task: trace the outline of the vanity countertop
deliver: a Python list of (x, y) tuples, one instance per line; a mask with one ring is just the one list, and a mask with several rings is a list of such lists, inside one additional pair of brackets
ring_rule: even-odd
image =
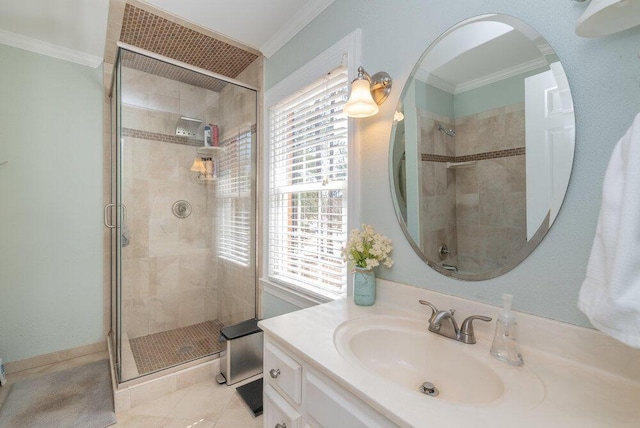
[(305, 358), (309, 363), (398, 425), (409, 427), (435, 426), (502, 427), (535, 427), (544, 426), (579, 427), (639, 427), (640, 420), (640, 351), (626, 347), (596, 331), (516, 312), (518, 318), (521, 348), (526, 365), (520, 369), (494, 360), (489, 354), (495, 323), (479, 323), (476, 327), (477, 344), (460, 346), (474, 346), (474, 352), (485, 352), (493, 367), (503, 368), (507, 376), (509, 370), (529, 370), (542, 380), (544, 387), (543, 399), (529, 406), (513, 408), (501, 399), (485, 404), (464, 404), (445, 401), (403, 388), (381, 377), (356, 367), (339, 353), (334, 343), (334, 333), (341, 324), (357, 318), (383, 316), (422, 319), (427, 330), (427, 310), (416, 302), (418, 298), (428, 300), (442, 308), (457, 308), (459, 321), (472, 313), (496, 317), (500, 308), (378, 279), (378, 301), (372, 307), (359, 307), (347, 298), (261, 321), (260, 326), (268, 334)]

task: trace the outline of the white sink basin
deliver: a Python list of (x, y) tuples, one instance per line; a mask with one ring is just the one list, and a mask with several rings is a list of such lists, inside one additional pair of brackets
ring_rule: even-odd
[(426, 399), (434, 399), (473, 405), (510, 402), (518, 407), (533, 407), (544, 398), (544, 388), (538, 377), (525, 367), (513, 367), (492, 358), (485, 346), (464, 344), (427, 331), (427, 319), (421, 321), (409, 318), (373, 316), (348, 321), (340, 325), (334, 333), (334, 343), (341, 356), (360, 369), (370, 372), (416, 394), (422, 394), (418, 388), (425, 382), (431, 382), (440, 392), (434, 397), (424, 395)]

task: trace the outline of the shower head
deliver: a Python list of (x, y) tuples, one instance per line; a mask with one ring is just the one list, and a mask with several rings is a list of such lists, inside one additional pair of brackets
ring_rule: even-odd
[(447, 136), (451, 137), (455, 137), (455, 130), (451, 129), (446, 129), (440, 124), (438, 124), (438, 130), (444, 132)]

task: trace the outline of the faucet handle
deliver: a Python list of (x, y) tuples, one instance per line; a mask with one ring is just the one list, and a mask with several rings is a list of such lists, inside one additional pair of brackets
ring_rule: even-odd
[(476, 319), (483, 321), (488, 322), (492, 321), (492, 318), (485, 316), (477, 315), (473, 315), (466, 318), (463, 322), (460, 329), (460, 341), (464, 343), (471, 344), (477, 343), (476, 342), (472, 321)]
[(432, 311), (432, 313), (429, 319), (430, 322), (438, 311), (438, 310), (434, 305), (429, 302), (425, 300), (420, 299), (419, 302), (420, 304), (428, 306)]

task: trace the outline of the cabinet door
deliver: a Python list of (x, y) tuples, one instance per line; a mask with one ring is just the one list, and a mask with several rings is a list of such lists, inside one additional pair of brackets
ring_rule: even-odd
[(300, 414), (291, 406), (287, 402), (278, 392), (269, 385), (265, 385), (264, 390), (264, 428), (299, 428), (300, 424)]
[(301, 404), (302, 366), (280, 348), (272, 342), (266, 342), (264, 353), (264, 376), (265, 382), (273, 386), (285, 396), (297, 404)]
[(308, 372), (305, 377), (305, 409), (308, 416), (306, 423), (311, 427), (338, 428), (380, 428), (397, 427), (393, 423), (364, 403), (338, 386), (331, 381), (313, 373)]

